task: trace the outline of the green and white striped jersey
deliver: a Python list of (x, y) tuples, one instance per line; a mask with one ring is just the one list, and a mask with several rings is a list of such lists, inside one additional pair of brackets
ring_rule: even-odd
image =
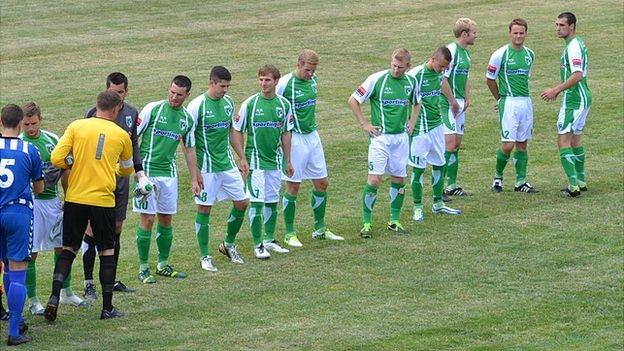
[(194, 147), (195, 143), (193, 125), (193, 119), (189, 112), (184, 107), (176, 108), (171, 107), (167, 100), (161, 100), (147, 104), (139, 114), (138, 122), (137, 133), (141, 139), (140, 151), (144, 170), (147, 176), (156, 177), (177, 177), (176, 156), (178, 144), (183, 138), (185, 147)]
[[(45, 165), (50, 162), (50, 156), (52, 151), (58, 143), (59, 138), (56, 134), (41, 129), (38, 137), (34, 138), (29, 137), (27, 133), (21, 133), (19, 138), (34, 145), (38, 149), (42, 163)], [(56, 185), (50, 187), (46, 187), (43, 192), (35, 196), (36, 199), (52, 199), (58, 197), (58, 189)]]
[(566, 81), (574, 72), (582, 72), (582, 80), (574, 86), (564, 91), (563, 99), (562, 103), (565, 109), (582, 109), (590, 107), (592, 102), (592, 95), (587, 83), (588, 65), (588, 50), (583, 40), (580, 37), (576, 36), (566, 42), (566, 46), (561, 57), (560, 74), (562, 82)]
[(507, 44), (494, 52), (489, 61), (486, 76), (489, 79), (495, 80), (498, 76), (498, 81), (499, 95), (502, 97), (530, 97), (529, 80), (535, 58), (535, 53), (524, 45), (521, 50), (514, 50), (511, 44)]
[(186, 108), (193, 117), (194, 133), (198, 168), (204, 173), (213, 173), (227, 171), (236, 167), (235, 162), (230, 147), (230, 140), (229, 136), (232, 120), (234, 116), (234, 103), (231, 97), (227, 95), (217, 100), (212, 99), (206, 92), (192, 100)]
[(290, 102), (284, 97), (277, 95), (270, 99), (265, 99), (261, 93), (257, 93), (248, 98), (243, 102), (239, 111), (234, 120), (233, 126), (235, 130), (248, 134), (247, 135), (245, 154), (251, 170), (276, 170), (281, 169), (282, 160), (281, 139), (282, 134), (293, 130), (294, 124)]
[(316, 108), (318, 93), (317, 76), (314, 74), (310, 80), (299, 79), (294, 73), (290, 73), (281, 77), (276, 88), (276, 93), (288, 99), (291, 104), (293, 111), (294, 123), (294, 127), (293, 131), (302, 134), (308, 134), (316, 130), (318, 126), (316, 119)]
[(376, 127), (379, 127), (381, 132), (387, 134), (397, 134), (405, 132), (407, 121), (410, 115), (412, 106), (416, 100), (414, 92), (415, 88), (415, 82), (414, 78), (406, 74), (399, 78), (393, 77), (390, 70), (384, 70), (371, 75), (355, 90), (351, 96), (361, 104), (370, 99), (371, 109), (371, 124)]
[[(456, 41), (447, 45), (447, 48), (450, 50), (452, 58), (446, 71), (444, 71), (444, 75), (447, 79), (453, 95), (457, 99), (464, 99), (466, 92), (466, 86), (469, 76), (469, 72), (471, 65), (471, 59), (469, 51), (462, 47)], [(441, 102), (446, 106), (450, 105), (444, 95), (441, 95)]]
[(444, 75), (435, 71), (428, 66), (426, 62), (408, 71), (408, 75), (414, 77), (416, 82), (416, 96), (417, 102), (421, 104), (420, 112), (412, 135), (420, 135), (430, 131), (443, 123), (440, 112), (441, 83)]

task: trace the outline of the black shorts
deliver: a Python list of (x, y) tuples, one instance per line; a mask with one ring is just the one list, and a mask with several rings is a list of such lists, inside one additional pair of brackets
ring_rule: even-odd
[(114, 192), (115, 198), (115, 212), (116, 220), (122, 220), (122, 221), (126, 219), (126, 215), (128, 203), (129, 193), (129, 184), (130, 182), (129, 177), (122, 177), (116, 176), (116, 188)]
[(74, 203), (66, 201), (64, 205), (63, 226), (63, 232), (62, 236), (63, 242), (63, 246), (71, 247), (76, 251), (81, 247), (87, 223), (90, 222), (96, 246), (99, 252), (109, 249), (113, 249), (115, 246), (114, 234), (115, 224), (115, 211), (114, 207), (103, 207)]

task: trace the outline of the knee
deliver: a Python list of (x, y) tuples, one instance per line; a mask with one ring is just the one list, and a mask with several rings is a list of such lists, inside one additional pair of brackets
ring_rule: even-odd
[(295, 196), (298, 194), (300, 187), (300, 183), (292, 182), (287, 182), (287, 192), (291, 195)]
[(147, 230), (151, 230), (152, 226), (153, 228), (154, 220), (154, 215), (151, 215), (141, 214), (140, 223), (141, 228)]
[(159, 214), (158, 217), (158, 224), (163, 227), (167, 227), (168, 228), (172, 226), (172, 215), (166, 214)]
[(376, 187), (377, 187), (380, 185), (381, 181), (381, 176), (373, 175), (369, 175), (367, 180), (369, 185)]
[(239, 201), (235, 201), (233, 204), (233, 205), (235, 209), (240, 211), (244, 211), (248, 208), (249, 204), (249, 199), (244, 199), (246, 200)]
[(329, 183), (327, 178), (322, 179), (316, 180), (315, 179), (314, 184), (315, 190), (319, 191), (323, 191), (323, 192), (327, 190)]

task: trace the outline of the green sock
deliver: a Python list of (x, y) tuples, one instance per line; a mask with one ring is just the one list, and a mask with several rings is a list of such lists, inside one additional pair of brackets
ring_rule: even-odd
[(325, 221), (325, 217), (327, 198), (327, 192), (322, 191), (312, 190), (311, 205), (313, 210), (314, 220), (314, 229), (318, 230), (322, 229), (326, 227)]
[(456, 150), (451, 152), (447, 151), (445, 152), (446, 170), (445, 169), (447, 189), (452, 190), (457, 187), (457, 177), (459, 162), (458, 154), (458, 150)]
[(510, 156), (509, 154), (505, 154), (501, 149), (497, 149), (496, 154), (496, 172), (495, 177), (498, 178), (503, 178), (503, 173), (506, 165)]
[(29, 299), (37, 296), (36, 275), (36, 268), (35, 261), (31, 260), (28, 264), (26, 271), (26, 280), (25, 284), (27, 291), (27, 296)]
[(577, 178), (575, 163), (575, 157), (572, 148), (561, 148), (560, 151), (560, 159), (565, 173), (568, 179), (569, 184), (571, 187), (575, 187), (578, 185)]
[(585, 185), (585, 151), (584, 147), (580, 146), (582, 147), (574, 148), (572, 149), (575, 156), (575, 167), (577, 175), (577, 182), (581, 185)]
[(413, 202), (415, 206), (422, 206), (423, 179), (425, 169), (421, 168), (413, 167), (411, 181)]
[(143, 269), (148, 267), (148, 263), (150, 247), (151, 243), (151, 231), (142, 229), (139, 225), (136, 231), (136, 243), (138, 252), (139, 262), (141, 266), (142, 264)]
[(249, 213), (250, 225), (250, 229), (252, 234), (254, 246), (258, 246), (263, 242), (262, 238), (263, 230), (263, 218), (262, 220), (264, 203), (260, 202), (252, 202), (251, 207)]
[[(67, 275), (64, 280), (62, 286), (63, 289), (70, 288), (71, 288), (71, 267), (70, 265), (70, 269), (67, 274)], [(54, 253), (54, 263), (56, 264), (60, 256), (60, 253), (55, 250)]]
[(227, 246), (233, 247), (236, 236), (240, 230), (244, 219), (245, 210), (239, 210), (233, 207), (230, 213), (230, 215), (227, 221), (227, 229), (226, 236), (224, 241)]
[(443, 191), (444, 193), (444, 181), (442, 175), (444, 171), (445, 166), (438, 166), (432, 165), (432, 171), (431, 176), (433, 192), (433, 202), (436, 203), (442, 201)]
[(525, 183), (528, 161), (528, 153), (525, 149), (525, 151), (516, 150), (514, 154), (516, 174), (516, 186), (519, 186)]
[(405, 194), (404, 196), (405, 190), (405, 184), (401, 184), (392, 182), (389, 192), (390, 198), (390, 205), (391, 211), (390, 220), (394, 222), (395, 221), (399, 221), (400, 217), (400, 213), (403, 205)]
[(269, 242), (274, 241), (274, 236), (277, 220), (277, 202), (273, 203), (265, 203), (263, 211), (264, 229), (265, 233), (263, 242)]
[(377, 192), (378, 188), (367, 183), (364, 188), (362, 197), (363, 205), (362, 209), (363, 217), (363, 223), (372, 223), (372, 212), (377, 196)]
[(173, 232), (172, 227), (164, 227), (159, 224), (157, 227), (156, 237), (156, 241), (158, 249), (158, 269), (161, 269), (169, 263), (168, 259), (169, 259), (173, 238)]
[(195, 223), (196, 235), (199, 248), (200, 256), (202, 257), (206, 256), (210, 256), (209, 240), (210, 230), (210, 214), (197, 212), (196, 214)]
[(282, 203), (284, 218), (286, 233), (291, 233), (295, 232), (294, 224), (296, 209), (296, 204), (297, 196), (292, 195), (285, 191), (282, 199)]

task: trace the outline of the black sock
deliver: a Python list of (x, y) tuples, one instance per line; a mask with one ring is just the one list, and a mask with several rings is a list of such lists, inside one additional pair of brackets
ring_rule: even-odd
[(113, 307), (112, 304), (112, 300), (114, 283), (116, 267), (115, 262), (113, 255), (109, 255), (107, 256), (100, 256), (100, 268), (99, 275), (100, 281), (102, 288), (102, 292), (103, 310), (111, 311)]
[(116, 266), (115, 273), (115, 282), (117, 281), (116, 276), (116, 272), (118, 265), (119, 258), (120, 252), (120, 239), (121, 233), (114, 233), (115, 246), (114, 249), (114, 254), (115, 268)]
[(95, 262), (96, 254), (96, 246), (94, 240), (94, 238), (90, 236), (85, 234), (83, 241), (86, 245), (86, 250), (83, 250), (83, 254), (82, 258), (83, 260), (84, 280), (93, 280), (93, 274)]
[(67, 249), (62, 250), (56, 263), (54, 268), (52, 289), (51, 298), (54, 297), (59, 298), (60, 293), (63, 283), (65, 279), (68, 275), (70, 271), (73, 261), (77, 255)]

